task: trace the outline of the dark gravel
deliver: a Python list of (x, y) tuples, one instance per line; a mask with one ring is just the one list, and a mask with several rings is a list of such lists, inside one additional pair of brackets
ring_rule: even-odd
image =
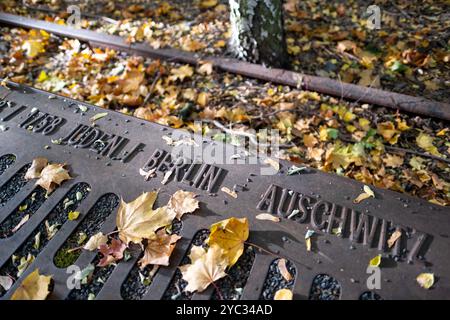
[(25, 186), (27, 182), (24, 178), (26, 173), (26, 172), (31, 165), (32, 164), (28, 164), (23, 167), (5, 184), (0, 187), (0, 209), (7, 202)]
[[(141, 252), (138, 259), (129, 273), (127, 277), (123, 283), (121, 287), (121, 295), (123, 299), (128, 300), (139, 300), (149, 291), (152, 280), (150, 273), (154, 266), (150, 265), (146, 266), (142, 271), (139, 266), (138, 261), (143, 257), (143, 252)], [(182, 230), (182, 222), (178, 220), (174, 220), (172, 224), (172, 234), (180, 235)], [(140, 273), (145, 279), (145, 283), (142, 283)], [(158, 271), (154, 274), (156, 275)]]
[(341, 291), (341, 286), (338, 281), (334, 278), (325, 274), (320, 274), (315, 277), (311, 288), (310, 293), (309, 300), (339, 300)]
[[(0, 225), (0, 238), (5, 238), (9, 237), (13, 235), (13, 230), (21, 221), (26, 215), (32, 216), (41, 206), (46, 200), (47, 191), (38, 185), (17, 208), (10, 214), (7, 217)], [(21, 211), (20, 209), (24, 209)]]
[(119, 203), (119, 198), (114, 194), (110, 193), (102, 196), (89, 211), (87, 215), (56, 253), (54, 259), (55, 266), (59, 268), (66, 268), (74, 263), (82, 252), (79, 250), (73, 251), (69, 253), (67, 250), (73, 248), (81, 246), (78, 242), (80, 232), (83, 232), (87, 235), (86, 240), (99, 231), (105, 220), (115, 209)]
[[(105, 267), (95, 267), (95, 268), (90, 279), (87, 284), (81, 284), (80, 289), (72, 289), (68, 296), (66, 300), (88, 300), (89, 295), (97, 296), (104, 284), (107, 280), (113, 271), (116, 265), (115, 264), (111, 264)], [(98, 264), (103, 254), (98, 253), (92, 263), (95, 266)]]
[[(165, 292), (162, 299), (165, 300), (190, 300), (194, 294), (183, 291), (187, 285), (187, 282), (182, 279), (182, 275), (179, 269), (177, 269), (174, 276), (171, 281), (168, 288)], [(191, 262), (189, 258), (190, 249), (193, 245), (207, 247), (205, 242), (209, 235), (209, 230), (204, 229), (197, 232), (193, 239), (188, 251), (181, 261), (180, 265), (188, 264)]]
[(380, 295), (372, 291), (368, 291), (363, 293), (362, 293), (359, 299), (360, 300), (383, 300)]
[(16, 158), (14, 155), (8, 154), (0, 157), (0, 175), (2, 175), (8, 168), (10, 166), (15, 162)]
[[(230, 268), (227, 272), (228, 276), (225, 277), (216, 282), (216, 284), (219, 289), (223, 299), (226, 300), (238, 300), (242, 297), (243, 289), (246, 284), (255, 259), (255, 251), (253, 247), (247, 246), (244, 251), (243, 255), (239, 259), (235, 265)], [(216, 289), (215, 289), (212, 296), (212, 300), (221, 300), (220, 296)]]
[[(63, 200), (58, 203), (51, 212), (30, 235), (14, 254), (15, 256), (19, 257), (13, 264), (12, 259), (8, 260), (0, 269), (0, 275), (16, 275), (17, 268), (21, 257), (25, 257), (30, 254), (36, 257), (45, 247), (51, 239), (48, 238), (45, 223), (46, 220), (49, 225), (63, 225), (68, 219), (68, 213), (76, 209), (81, 202), (86, 198), (89, 192), (89, 185), (85, 183), (78, 183), (67, 193)], [(35, 237), (40, 231), (40, 243), (39, 247), (35, 248)], [(65, 208), (65, 204), (66, 198), (74, 203)], [(78, 191), (82, 196), (80, 200), (77, 200), (76, 195)], [(6, 292), (0, 287), (0, 297)]]
[(288, 260), (286, 261), (286, 265), (290, 273), (294, 278), (290, 281), (286, 281), (280, 272), (278, 266), (278, 261), (281, 259), (276, 259), (270, 264), (269, 271), (264, 282), (262, 293), (260, 297), (261, 300), (273, 300), (275, 294), (278, 290), (285, 289), (292, 289), (293, 287), (296, 276), (296, 269), (293, 263)]

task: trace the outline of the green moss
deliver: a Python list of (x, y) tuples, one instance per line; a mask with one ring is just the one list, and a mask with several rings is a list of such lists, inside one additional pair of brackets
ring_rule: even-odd
[(71, 265), (73, 265), (80, 255), (80, 250), (78, 250), (70, 252), (66, 251), (69, 249), (65, 248), (63, 249), (59, 249), (54, 258), (54, 263), (56, 267), (61, 268), (66, 268), (70, 266)]

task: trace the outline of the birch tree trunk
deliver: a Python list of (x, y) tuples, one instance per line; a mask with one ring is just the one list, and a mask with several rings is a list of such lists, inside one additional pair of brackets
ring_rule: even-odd
[(283, 14), (283, 0), (229, 0), (230, 8), (230, 19), (232, 35), (229, 43), (231, 51), (237, 58), (256, 63), (262, 63), (268, 66), (277, 67), (286, 67), (289, 63), (284, 33)]

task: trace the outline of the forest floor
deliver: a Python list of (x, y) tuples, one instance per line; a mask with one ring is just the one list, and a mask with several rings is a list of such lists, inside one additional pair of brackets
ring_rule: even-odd
[[(450, 132), (448, 122), (399, 112), (356, 102), (351, 102), (321, 94), (273, 84), (213, 70), (207, 62), (197, 68), (133, 56), (112, 50), (93, 48), (86, 44), (38, 31), (2, 27), (0, 39), (0, 76), (19, 82), (173, 127), (207, 131), (215, 126), (211, 119), (235, 131), (269, 128), (280, 129), (282, 148), (276, 156), (381, 187), (410, 194), (441, 205), (450, 205)], [(363, 14), (369, 4), (364, 1), (290, 1), (286, 3), (285, 25), (292, 69), (301, 72), (441, 101), (449, 102), (450, 92), (450, 6), (438, 1), (423, 1), (419, 4), (406, 1), (374, 1), (383, 9), (381, 30), (368, 30)], [(228, 8), (225, 1), (208, 0), (194, 1), (167, 0), (153, 1), (145, 6), (123, 1), (90, 1), (90, 5), (80, 5), (82, 14), (88, 13), (81, 22), (82, 27), (122, 36), (132, 42), (145, 42), (156, 48), (170, 47), (211, 55), (227, 55), (227, 42), (229, 37)], [(22, 1), (4, 0), (0, 5), (0, 10), (64, 24), (69, 16), (62, 1), (28, 1), (29, 6), (23, 6)], [(195, 121), (208, 120), (199, 128)]]

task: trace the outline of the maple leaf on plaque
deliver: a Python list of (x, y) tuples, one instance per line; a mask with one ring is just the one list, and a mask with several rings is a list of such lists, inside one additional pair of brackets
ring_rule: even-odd
[(110, 245), (106, 244), (103, 244), (99, 246), (99, 251), (103, 256), (97, 265), (99, 267), (104, 267), (110, 265), (110, 264), (122, 259), (124, 251), (127, 247), (122, 241), (113, 238)]

